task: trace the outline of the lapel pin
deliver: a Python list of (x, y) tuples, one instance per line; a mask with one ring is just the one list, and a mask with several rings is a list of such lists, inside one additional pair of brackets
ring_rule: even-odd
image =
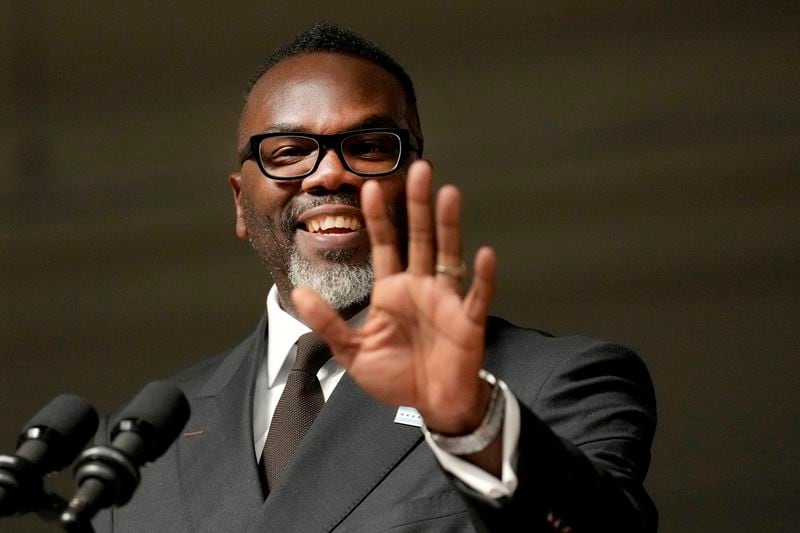
[(418, 411), (414, 407), (399, 406), (396, 414), (394, 420), (395, 423), (418, 427), (422, 427), (422, 418)]

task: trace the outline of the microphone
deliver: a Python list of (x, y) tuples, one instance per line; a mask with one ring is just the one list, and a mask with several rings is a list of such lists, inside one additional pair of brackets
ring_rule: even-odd
[(26, 424), (18, 439), (16, 455), (0, 455), (0, 516), (22, 513), (37, 509), (43, 505), (46, 495), (43, 488), (43, 478), (46, 474), (60, 470), (71, 464), (84, 446), (96, 432), (98, 425), (98, 417), (96, 412), (83, 398), (70, 394), (62, 394), (53, 399)]
[(97, 446), (86, 450), (80, 457), (75, 469), (75, 481), (79, 488), (61, 515), (61, 523), (67, 531), (84, 531), (88, 522), (100, 509), (111, 506), (122, 506), (130, 500), (140, 480), (139, 467), (160, 457), (177, 437), (188, 420), (190, 412), (188, 401), (178, 388), (166, 382), (155, 381), (146, 385), (120, 413), (112, 430), (110, 446)]

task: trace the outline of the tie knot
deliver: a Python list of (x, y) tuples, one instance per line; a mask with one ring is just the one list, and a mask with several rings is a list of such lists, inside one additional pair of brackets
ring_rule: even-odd
[(309, 332), (300, 336), (297, 342), (297, 353), (295, 362), (292, 371), (299, 370), (315, 375), (319, 370), (331, 356), (330, 349), (323, 339), (317, 334), (313, 332)]

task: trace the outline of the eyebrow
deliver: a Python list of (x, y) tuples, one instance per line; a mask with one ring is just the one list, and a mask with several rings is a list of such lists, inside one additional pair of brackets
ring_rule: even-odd
[[(349, 124), (344, 128), (334, 133), (363, 129), (378, 128), (399, 128), (397, 122), (388, 116), (375, 114), (377, 115), (370, 115), (357, 122)], [(276, 123), (268, 126), (258, 133), (319, 133), (309, 128), (293, 123)]]

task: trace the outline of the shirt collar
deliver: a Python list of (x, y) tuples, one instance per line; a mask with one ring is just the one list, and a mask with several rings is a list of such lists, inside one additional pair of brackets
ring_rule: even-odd
[[(279, 302), (277, 287), (273, 285), (268, 294), (266, 303), (268, 322), (267, 365), (267, 388), (272, 388), (293, 347), (300, 336), (311, 331), (311, 329), (282, 309)], [(351, 328), (358, 328), (363, 324), (367, 314), (368, 306), (347, 321)]]
[(268, 334), (267, 353), (267, 384), (271, 389), (286, 359), (289, 352), (300, 336), (312, 330), (283, 310), (279, 305), (277, 288), (274, 284), (270, 290), (267, 297)]

